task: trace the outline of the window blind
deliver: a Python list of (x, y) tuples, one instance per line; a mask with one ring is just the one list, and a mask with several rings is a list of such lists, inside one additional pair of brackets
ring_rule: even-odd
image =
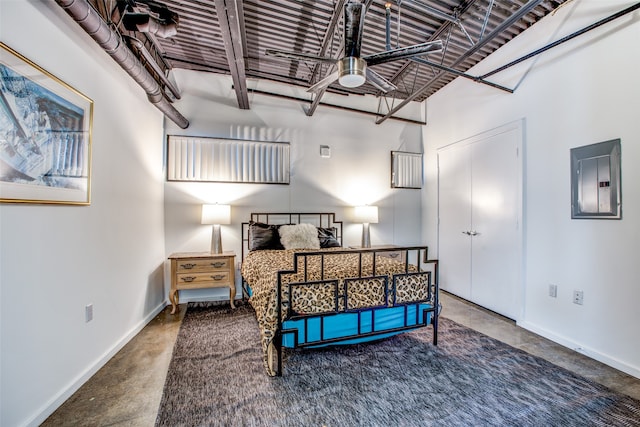
[(391, 186), (394, 188), (422, 188), (423, 182), (422, 153), (413, 153), (394, 151), (391, 158), (392, 164)]
[(290, 145), (285, 143), (198, 137), (174, 136), (168, 136), (167, 163), (167, 180), (172, 181), (197, 181), (220, 182), (264, 183), (288, 184), (290, 177)]

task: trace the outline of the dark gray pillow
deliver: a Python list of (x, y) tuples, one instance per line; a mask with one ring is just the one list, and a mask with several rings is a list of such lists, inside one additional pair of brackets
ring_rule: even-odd
[(282, 250), (284, 248), (280, 241), (280, 237), (278, 231), (279, 225), (274, 225), (251, 221), (248, 228), (249, 246), (249, 251), (271, 249)]
[(333, 227), (326, 228), (318, 227), (318, 236), (320, 243), (320, 247), (322, 248), (341, 247), (341, 245), (337, 238), (337, 228)]

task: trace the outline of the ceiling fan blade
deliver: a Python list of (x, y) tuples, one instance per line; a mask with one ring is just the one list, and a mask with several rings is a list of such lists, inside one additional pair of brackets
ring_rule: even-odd
[(408, 58), (442, 50), (443, 47), (441, 39), (434, 41), (391, 50), (377, 53), (363, 57), (368, 66), (384, 63), (396, 60)]
[(335, 71), (309, 88), (306, 92), (316, 92), (326, 88), (328, 86), (339, 78), (339, 74), (338, 71)]
[(349, 1), (345, 6), (344, 11), (345, 14), (344, 19), (345, 56), (360, 57), (362, 36), (364, 22), (363, 5), (362, 3)]
[(298, 60), (308, 61), (321, 62), (336, 63), (338, 61), (336, 59), (308, 54), (291, 52), (283, 51), (272, 49), (266, 49), (265, 52), (266, 55), (289, 59)]
[(396, 89), (397, 87), (390, 82), (379, 74), (367, 67), (366, 74), (367, 82), (371, 84), (381, 91), (385, 93)]

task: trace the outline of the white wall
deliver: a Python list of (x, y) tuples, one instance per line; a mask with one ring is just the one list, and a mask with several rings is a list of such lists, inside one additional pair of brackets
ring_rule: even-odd
[[(513, 95), (462, 79), (456, 80), (428, 100), (425, 140), (427, 185), (423, 193), (423, 235), (428, 244), (435, 246), (437, 231), (437, 175), (436, 152), (438, 148), (521, 118), (525, 119), (525, 314), (522, 326), (640, 378), (640, 336), (637, 303), (640, 299), (640, 265), (636, 256), (640, 251), (640, 170), (637, 166), (640, 156), (640, 119), (640, 85), (636, 84), (640, 61), (636, 46), (640, 36), (640, 15), (637, 11), (490, 78), (494, 82), (517, 89)], [(622, 138), (622, 220), (571, 220), (569, 159), (569, 149), (616, 138)], [(636, 2), (619, 0), (583, 0), (569, 3), (525, 32), (469, 72), (475, 75), (482, 74), (625, 8)], [(584, 306), (572, 304), (572, 290), (584, 290)], [(558, 284), (558, 295), (555, 299), (548, 296), (548, 284)]]
[[(250, 212), (276, 212), (291, 211), (314, 212), (336, 212), (338, 220), (344, 220), (345, 245), (360, 245), (362, 225), (352, 224), (352, 206), (365, 203), (379, 206), (379, 223), (371, 225), (371, 243), (419, 244), (421, 235), (420, 190), (390, 189), (390, 154), (391, 150), (422, 151), (422, 126), (390, 119), (380, 125), (375, 125), (375, 117), (322, 106), (318, 107), (313, 117), (305, 116), (301, 103), (262, 95), (250, 95), (251, 110), (238, 110), (231, 78), (193, 71), (176, 70), (175, 77), (183, 95), (176, 107), (190, 119), (190, 128), (183, 130), (167, 122), (167, 134), (218, 137), (287, 142), (291, 143), (291, 185), (166, 182), (165, 187), (165, 230), (167, 255), (177, 251), (204, 251), (210, 248), (211, 226), (200, 225), (200, 207), (202, 203), (227, 203), (232, 205), (232, 225), (221, 226), (224, 250), (235, 250), (239, 260), (241, 252), (240, 223), (249, 219)], [(181, 291), (181, 302), (212, 295), (229, 298), (225, 290)], [(320, 158), (320, 145), (330, 145), (332, 158)]]
[[(1, 301), (0, 424), (4, 426), (37, 425), (42, 421), (164, 306), (163, 265), (165, 257), (163, 231), (163, 119), (161, 113), (149, 104), (143, 91), (54, 2), (0, 0), (0, 24), (2, 41), (78, 90), (94, 101), (93, 139), (92, 202), (90, 206), (69, 206), (0, 204), (0, 289)], [(84, 318), (85, 304), (94, 305), (94, 320), (87, 324)]]

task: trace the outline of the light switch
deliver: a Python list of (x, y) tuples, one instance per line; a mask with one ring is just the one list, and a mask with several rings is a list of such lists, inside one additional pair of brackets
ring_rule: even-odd
[(321, 145), (320, 148), (320, 156), (324, 158), (330, 158), (331, 154), (331, 151), (329, 146), (327, 145)]

